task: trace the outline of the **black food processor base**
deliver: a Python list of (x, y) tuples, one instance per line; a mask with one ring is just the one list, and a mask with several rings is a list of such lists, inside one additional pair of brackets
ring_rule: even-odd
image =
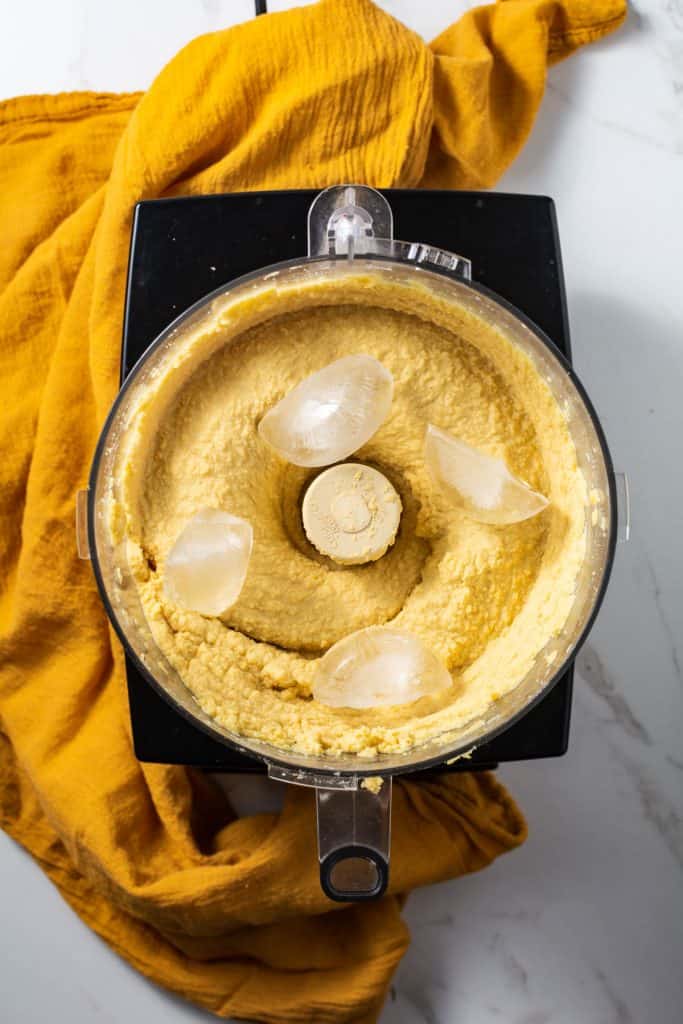
[[(188, 306), (224, 283), (272, 263), (304, 256), (307, 252), (307, 212), (317, 190), (233, 194), (149, 201), (138, 204), (134, 213), (126, 303), (121, 371), (122, 381), (155, 337)], [(470, 258), (473, 279), (492, 289), (521, 310), (548, 334), (567, 358), (571, 358), (565, 298), (554, 204), (546, 197), (490, 193), (411, 190), (385, 190), (394, 214), (395, 238), (426, 242)], [(186, 720), (151, 687), (127, 658), (127, 677), (134, 746), (139, 761), (191, 765), (229, 772), (264, 773), (264, 763), (229, 750)], [(515, 725), (491, 742), (476, 749), (470, 758), (438, 767), (439, 772), (488, 769), (502, 762), (560, 756), (567, 751), (574, 667), (570, 667), (549, 694)]]

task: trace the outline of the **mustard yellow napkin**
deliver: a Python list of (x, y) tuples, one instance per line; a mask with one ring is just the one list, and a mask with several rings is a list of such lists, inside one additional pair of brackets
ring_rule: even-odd
[(203, 776), (184, 769), (138, 765), (131, 744), (121, 651), (109, 628), (88, 565), (77, 561), (74, 538), (74, 493), (84, 485), (96, 438), (117, 386), (124, 287), (132, 206), (141, 198), (234, 190), (322, 186), (351, 180), (381, 186), (491, 186), (524, 142), (541, 100), (547, 65), (621, 24), (625, 0), (512, 0), (470, 11), (430, 47), (367, 0), (324, 0), (315, 6), (274, 15), (194, 40), (164, 69), (146, 95), (77, 94), (12, 100), (0, 105), (0, 382), (0, 821), (33, 855), (67, 900), (101, 937), (151, 979), (219, 1014), (270, 1022), (369, 1022), (376, 1019), (389, 979), (409, 940), (400, 916), (401, 894), (414, 887), (481, 868), (523, 840), (526, 825), (511, 799), (491, 776), (458, 776), (424, 784), (398, 783), (395, 801), (391, 894), (377, 903), (341, 909), (329, 903), (318, 888), (311, 796), (292, 789), (283, 813), (236, 820), (225, 800)]

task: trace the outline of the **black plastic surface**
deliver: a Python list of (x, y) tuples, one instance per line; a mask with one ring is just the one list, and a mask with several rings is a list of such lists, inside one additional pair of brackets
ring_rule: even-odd
[[(223, 283), (271, 263), (306, 255), (306, 214), (316, 191), (291, 191), (159, 200), (137, 204), (133, 223), (122, 357), (122, 380), (155, 337), (188, 306)], [(567, 356), (571, 357), (559, 245), (553, 202), (545, 197), (484, 193), (399, 190), (385, 190), (394, 212), (396, 238), (425, 242), (460, 253), (472, 261), (473, 278), (500, 294), (532, 318)], [(229, 771), (263, 772), (262, 762), (235, 753), (191, 725), (160, 697), (128, 661), (127, 670), (130, 707), (136, 754), (141, 761), (194, 765)], [(471, 758), (442, 768), (447, 771), (484, 769), (502, 762), (559, 756), (567, 750), (573, 677), (571, 667), (548, 696), (511, 729), (475, 751)]]

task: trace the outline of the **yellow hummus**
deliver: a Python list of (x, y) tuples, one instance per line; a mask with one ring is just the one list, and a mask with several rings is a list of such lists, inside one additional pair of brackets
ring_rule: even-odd
[[(128, 559), (155, 641), (206, 712), (231, 731), (305, 754), (354, 752), (364, 757), (407, 749), (475, 719), (525, 676), (548, 641), (562, 631), (572, 604), (574, 585), (584, 554), (586, 488), (561, 410), (527, 356), (481, 318), (433, 296), (424, 286), (391, 283), (358, 271), (343, 278), (261, 288), (237, 302), (218, 300), (210, 315), (189, 330), (148, 384), (126, 430), (111, 524), (116, 538), (127, 541)], [(397, 541), (379, 561), (360, 566), (338, 566), (321, 555), (308, 542), (301, 526), (300, 505), (304, 489), (316, 472), (286, 464), (260, 440), (256, 427), (264, 413), (307, 375), (349, 353), (368, 353), (392, 372), (396, 386), (391, 414), (370, 442), (352, 458), (381, 470), (399, 492), (403, 510)], [(452, 674), (452, 689), (409, 706), (359, 711), (329, 708), (311, 699), (310, 685), (317, 660), (331, 644), (358, 628), (387, 623), (416, 633), (442, 660)], [(201, 507), (221, 508), (251, 521), (255, 541), (246, 582), (237, 604), (221, 619), (208, 619), (169, 603), (163, 592), (164, 559), (183, 526)], [(504, 457), (512, 471), (551, 499), (551, 506), (533, 520), (502, 528), (475, 523), (450, 505), (429, 476), (423, 458), (424, 429), (429, 421), (491, 454)]]

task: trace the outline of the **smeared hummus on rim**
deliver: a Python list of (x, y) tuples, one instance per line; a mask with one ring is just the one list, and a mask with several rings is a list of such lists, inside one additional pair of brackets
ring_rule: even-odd
[[(402, 284), (360, 272), (263, 288), (238, 301), (216, 300), (211, 315), (189, 326), (147, 386), (131, 415), (122, 442), (111, 505), (110, 526), (114, 540), (125, 542), (129, 565), (155, 641), (207, 714), (231, 731), (301, 753), (374, 756), (381, 752), (401, 752), (468, 723), (520, 682), (550, 639), (561, 633), (573, 603), (575, 582), (585, 554), (586, 486), (562, 411), (527, 355), (483, 319), (416, 284)], [(301, 523), (301, 501), (316, 471), (283, 462), (258, 436), (256, 426), (267, 410), (309, 374), (350, 353), (371, 354), (393, 373), (395, 387), (391, 415), (352, 460), (379, 469), (397, 490), (403, 511), (396, 541), (379, 560), (363, 565), (337, 565), (310, 545)], [(310, 696), (315, 663), (333, 643), (362, 627), (389, 623), (418, 635), (448, 667), (452, 688), (407, 706), (358, 710), (325, 707)], [(170, 603), (163, 590), (164, 559), (181, 530), (199, 508), (220, 508), (251, 521), (255, 540), (246, 582), (237, 602), (221, 619), (206, 618)], [(422, 448), (428, 422), (507, 462), (510, 470), (550, 499), (550, 506), (534, 519), (502, 528), (474, 522), (449, 504), (427, 472)]]

